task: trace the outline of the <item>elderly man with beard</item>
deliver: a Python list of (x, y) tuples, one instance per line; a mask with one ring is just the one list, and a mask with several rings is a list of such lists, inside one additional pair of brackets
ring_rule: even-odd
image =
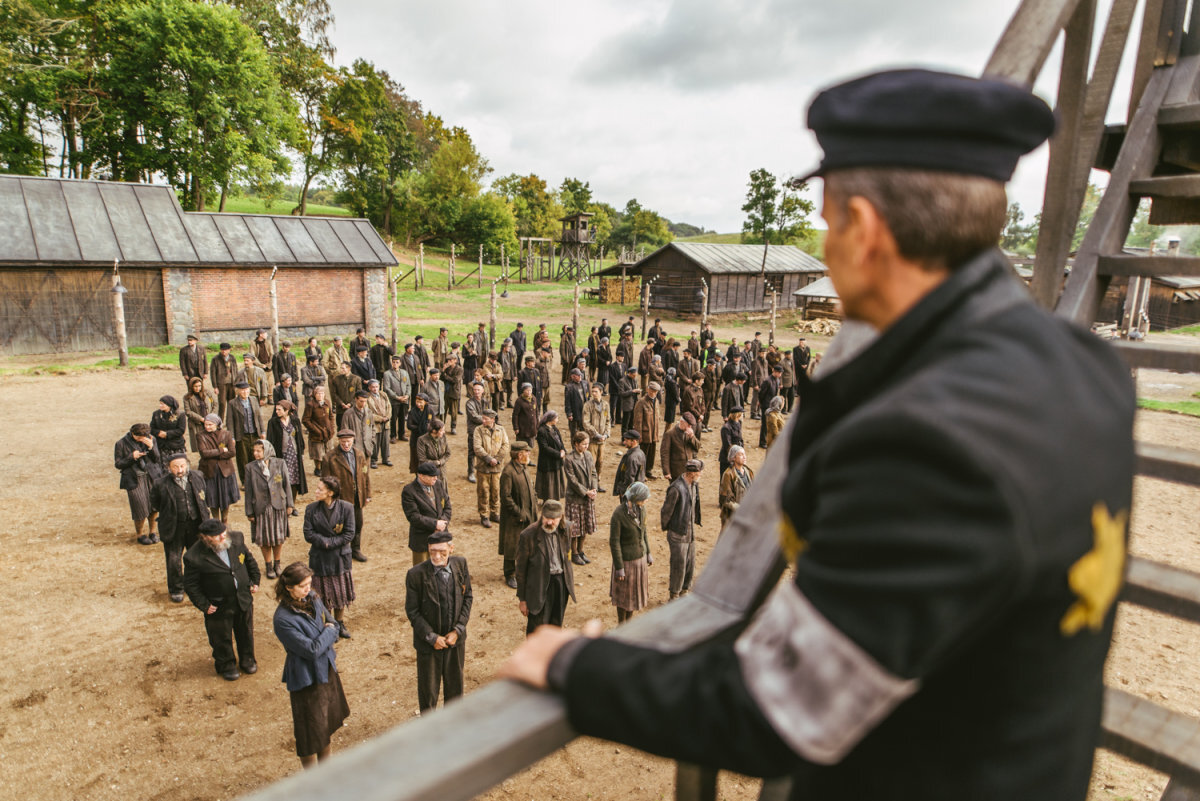
[(521, 532), (518, 538), (515, 565), (519, 610), (527, 619), (526, 632), (527, 636), (541, 625), (562, 626), (568, 599), (575, 600), (572, 562), (569, 558), (570, 548), (570, 527), (564, 519), (564, 506), (560, 501), (552, 499), (544, 502), (537, 521)]
[(252, 554), (246, 547), (242, 533), (227, 530), (226, 524), (210, 518), (199, 525), (200, 542), (185, 553), (183, 585), (189, 600), (204, 613), (204, 621), (217, 673), (229, 681), (239, 679), (240, 671), (251, 675), (257, 671), (253, 639), (253, 599), (261, 579), (259, 567)]
[(197, 540), (200, 525), (211, 517), (205, 495), (205, 477), (198, 471), (191, 469), (186, 453), (181, 452), (171, 455), (168, 467), (169, 472), (154, 484), (151, 491), (151, 506), (158, 514), (158, 522), (165, 558), (168, 593), (172, 602), (179, 603), (184, 600), (183, 557), (185, 549), (190, 549)]
[(405, 612), (412, 626), (417, 667), (418, 703), (422, 713), (436, 707), (439, 694), (444, 690), (444, 703), (463, 695), (466, 628), (474, 600), (466, 558), (453, 555), (452, 535), (447, 529), (430, 534), (427, 541), (429, 559), (414, 566), (407, 572)]

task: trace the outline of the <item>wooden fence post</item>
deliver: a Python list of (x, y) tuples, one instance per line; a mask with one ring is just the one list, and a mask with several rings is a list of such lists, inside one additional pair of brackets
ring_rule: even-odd
[(778, 292), (772, 289), (771, 306), (770, 328), (769, 337), (769, 344), (773, 345), (775, 340), (777, 312), (778, 296)]
[(496, 350), (496, 345), (497, 307), (498, 302), (497, 297), (496, 285), (497, 281), (493, 281), (490, 288), (489, 335), (489, 346), (490, 350)]
[(452, 242), (451, 251), (448, 263), (448, 289), (453, 289), (454, 285), (454, 279), (456, 256), (456, 247)]
[(422, 242), (419, 246), (418, 261), (414, 263), (417, 268), (416, 283), (418, 287), (423, 286), (424, 282), (424, 247)]
[(391, 308), (389, 317), (391, 318), (390, 335), (390, 342), (393, 352), (396, 353), (399, 308), (398, 281), (396, 275), (388, 268), (389, 281), (390, 285), (390, 302)]
[(579, 328), (578, 324), (580, 289), (580, 282), (576, 282), (574, 286), (573, 301), (573, 307), (572, 328), (577, 338), (578, 336)]
[(482, 243), (479, 247), (478, 269), (477, 274), (477, 287), (481, 288), (482, 284), (483, 256), (483, 246)]
[(644, 343), (646, 338), (647, 322), (650, 294), (650, 282), (643, 273), (643, 293), (642, 316), (641, 339)]
[(702, 289), (701, 291), (702, 295), (701, 328), (703, 329), (707, 322), (709, 311), (709, 294), (707, 281), (701, 277)]
[(129, 363), (126, 326), (123, 300), (128, 291), (121, 283), (119, 275), (119, 261), (114, 258), (112, 283), (113, 313), (114, 330), (117, 341), (119, 363), (120, 367), (127, 367)]
[(279, 326), (278, 303), (276, 275), (277, 273), (277, 266), (273, 266), (270, 278), (269, 293), (271, 310), (272, 332), (272, 347), (276, 353), (279, 349)]
[(622, 252), (621, 273), (620, 277), (621, 285), (620, 303), (623, 307), (626, 302), (626, 283), (627, 269), (623, 258), (623, 254)]

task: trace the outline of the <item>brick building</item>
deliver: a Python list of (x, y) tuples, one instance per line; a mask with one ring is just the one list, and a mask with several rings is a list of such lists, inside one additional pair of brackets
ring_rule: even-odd
[(188, 333), (196, 332), (204, 342), (249, 340), (255, 328), (270, 326), (269, 276), (276, 266), (280, 335), (288, 339), (348, 332), (359, 326), (383, 332), (387, 318), (387, 271), (398, 261), (368, 221), (362, 219), (183, 212), (170, 186), (0, 175), (0, 354), (93, 350), (114, 347), (111, 293), (114, 261), (120, 266), (129, 346), (183, 344)]

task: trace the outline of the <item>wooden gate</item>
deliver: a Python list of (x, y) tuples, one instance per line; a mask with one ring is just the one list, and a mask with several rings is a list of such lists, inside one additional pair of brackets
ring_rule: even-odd
[[(56, 269), (0, 269), (0, 353), (6, 355), (103, 350), (117, 347), (112, 319), (111, 270), (90, 268)], [(121, 269), (122, 284), (129, 290), (124, 299), (129, 347), (158, 346), (167, 343), (165, 310), (161, 269)]]

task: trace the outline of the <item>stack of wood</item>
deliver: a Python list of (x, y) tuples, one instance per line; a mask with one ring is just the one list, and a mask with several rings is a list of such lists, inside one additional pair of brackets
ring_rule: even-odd
[(625, 279), (624, 299), (622, 302), (622, 279), (618, 276), (613, 277), (604, 276), (600, 277), (600, 302), (605, 303), (623, 303), (629, 305), (641, 305), (641, 281), (639, 276)]
[(798, 333), (807, 333), (825, 336), (833, 336), (840, 330), (841, 324), (841, 320), (831, 319), (815, 319), (811, 320), (802, 320), (797, 322), (793, 327)]

